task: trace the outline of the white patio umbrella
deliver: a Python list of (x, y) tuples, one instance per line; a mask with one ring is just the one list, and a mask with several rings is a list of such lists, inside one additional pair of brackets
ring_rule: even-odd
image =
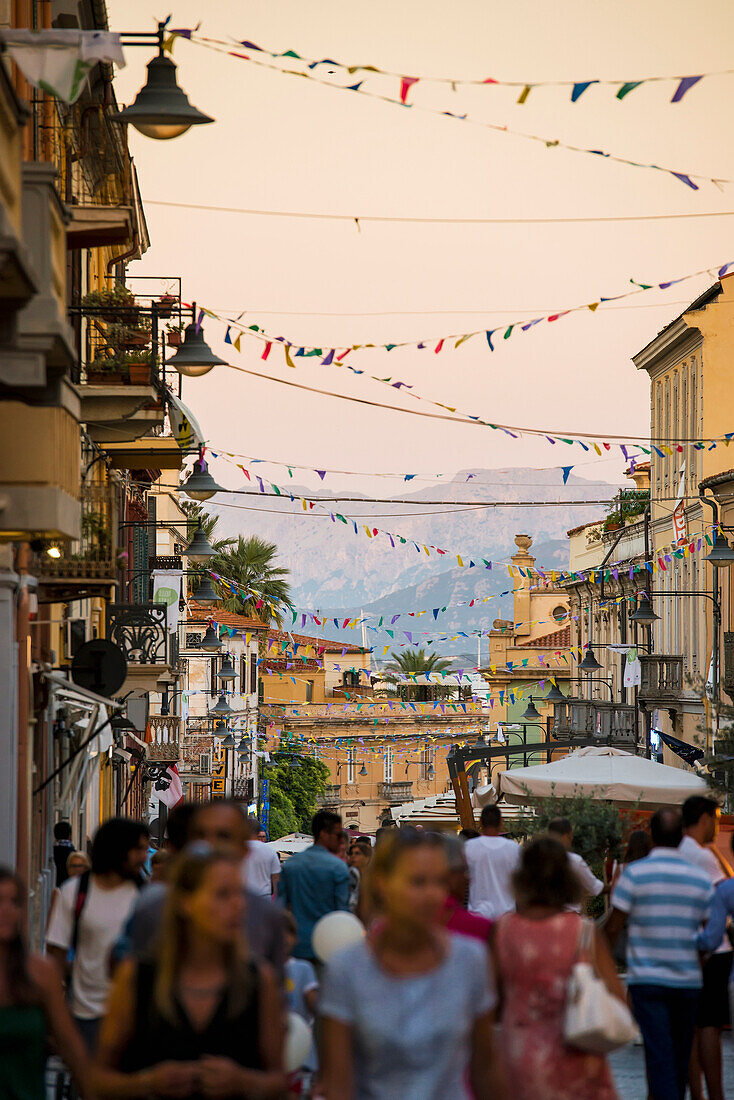
[(708, 786), (703, 778), (688, 768), (674, 768), (616, 748), (604, 746), (582, 748), (559, 760), (546, 764), (498, 772), (495, 776), (496, 793), (509, 803), (522, 804), (531, 798), (555, 795), (563, 797), (590, 796), (637, 806), (642, 809), (653, 809), (663, 805), (682, 804), (691, 794), (708, 794)]

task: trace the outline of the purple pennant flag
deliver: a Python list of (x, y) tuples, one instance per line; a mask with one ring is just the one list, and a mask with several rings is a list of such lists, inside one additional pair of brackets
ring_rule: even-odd
[(691, 88), (702, 79), (702, 75), (681, 78), (680, 82), (671, 100), (671, 103), (676, 103), (681, 101), (682, 99)]
[(322, 360), (322, 365), (331, 365), (334, 359), (335, 349), (332, 348), (326, 356)]
[(734, 264), (728, 263), (721, 267), (718, 271), (718, 278), (721, 278), (728, 273), (729, 270)]
[(315, 471), (318, 475), (322, 481), (323, 481), (325, 477), (326, 471), (319, 470), (315, 470)]
[(694, 190), (699, 190), (699, 186), (686, 174), (673, 171), (669, 172), (671, 174), (689, 187)]
[(408, 640), (412, 645), (413, 642), (412, 633), (410, 632), (404, 632), (405, 635)]
[(392, 617), (391, 621), (391, 625), (395, 625), (393, 624), (400, 618), (400, 614), (397, 614)]
[(243, 47), (261, 52), (262, 52), (262, 48), (250, 41), (244, 40), (240, 42)]

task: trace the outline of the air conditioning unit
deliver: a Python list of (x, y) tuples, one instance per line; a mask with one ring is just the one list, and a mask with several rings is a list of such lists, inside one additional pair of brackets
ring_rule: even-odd
[(210, 775), (212, 770), (212, 753), (201, 753), (199, 756), (199, 772), (204, 775)]

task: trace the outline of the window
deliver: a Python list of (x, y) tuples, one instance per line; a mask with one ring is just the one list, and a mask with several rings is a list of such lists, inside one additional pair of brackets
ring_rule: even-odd
[(393, 776), (394, 754), (393, 750), (386, 750), (384, 754), (384, 782), (389, 783), (393, 783)]
[(199, 753), (199, 772), (203, 775), (211, 775), (212, 759), (211, 753)]
[(568, 618), (569, 614), (568, 609), (560, 605), (553, 609), (552, 616), (556, 622), (561, 623), (565, 622)]
[(261, 694), (258, 683), (257, 664), (257, 659), (255, 654), (251, 652), (248, 656), (250, 667), (250, 694), (257, 694), (261, 699)]
[(210, 694), (212, 698), (217, 697), (219, 684), (217, 679), (217, 675), (220, 665), (220, 659), (214, 656), (210, 657)]
[(352, 748), (347, 750), (347, 773), (346, 782), (349, 784), (354, 784), (355, 778), (356, 750)]
[(307, 680), (305, 683), (305, 701), (310, 704), (313, 700), (313, 692), (314, 682), (311, 680)]
[(420, 757), (420, 771), (421, 779), (428, 780), (435, 778), (435, 772), (434, 767), (435, 750), (426, 746), (422, 751)]

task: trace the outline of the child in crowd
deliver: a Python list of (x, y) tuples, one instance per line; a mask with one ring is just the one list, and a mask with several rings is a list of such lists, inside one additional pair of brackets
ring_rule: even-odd
[[(284, 914), (285, 936), (288, 957), (284, 968), (287, 1011), (297, 1014), (313, 1027), (319, 984), (312, 963), (304, 959), (293, 957), (292, 952), (297, 940), (297, 927), (294, 917), (289, 911)], [(306, 1097), (311, 1096), (311, 1089), (318, 1066), (315, 1044), (312, 1043), (311, 1049), (300, 1070), (291, 1079), (291, 1089), (297, 1096)]]

